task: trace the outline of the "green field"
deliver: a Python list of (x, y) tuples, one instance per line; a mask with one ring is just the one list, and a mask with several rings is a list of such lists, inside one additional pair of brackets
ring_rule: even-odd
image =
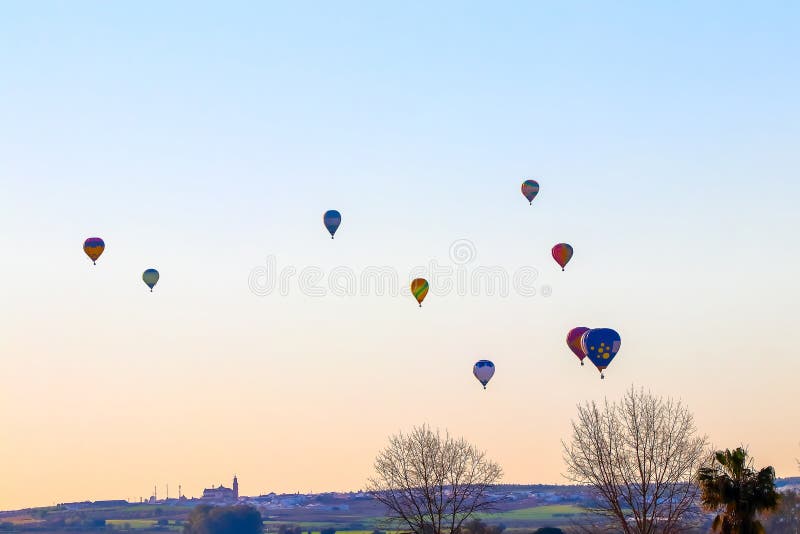
[(277, 532), (281, 525), (295, 525), (300, 527), (304, 533), (319, 534), (322, 529), (327, 529), (332, 528), (339, 532), (346, 532), (350, 534), (370, 534), (377, 529), (383, 530), (378, 527), (370, 528), (372, 524), (370, 521), (359, 521), (359, 526), (352, 525), (347, 523), (327, 522), (289, 521), (264, 521), (265, 532)]
[[(482, 514), (474, 517), (490, 524), (504, 524), (507, 528), (506, 534), (529, 534), (530, 530), (542, 526), (562, 526), (585, 519), (584, 514), (588, 513), (585, 509), (571, 505), (544, 505), (494, 513)], [(103, 510), (103, 516), (107, 518), (106, 523), (113, 531), (126, 532), (148, 532), (165, 531), (180, 532), (189, 507), (162, 509), (143, 505), (121, 509), (110, 508)], [(352, 513), (335, 517), (326, 517), (321, 521), (303, 521), (303, 516), (299, 512), (294, 517), (269, 517), (264, 521), (265, 533), (276, 534), (282, 525), (301, 527), (302, 534), (321, 534), (322, 529), (333, 529), (342, 534), (371, 534), (375, 530), (385, 530), (381, 518), (368, 514), (360, 515)], [(21, 524), (42, 521), (27, 514), (16, 518), (12, 518), (13, 522)], [(169, 519), (168, 527), (158, 527), (158, 518), (166, 515)], [(398, 534), (391, 531), (386, 534)]]
[[(492, 524), (504, 523), (512, 531), (520, 527), (531, 527), (540, 526), (544, 523), (563, 524), (586, 513), (585, 509), (571, 505), (544, 505), (515, 510), (488, 514), (480, 514), (477, 518)], [(276, 532), (280, 526), (290, 524), (299, 526), (304, 533), (319, 534), (322, 528), (333, 528), (340, 532), (346, 532), (350, 534), (371, 534), (373, 530), (363, 530), (372, 525), (379, 530), (379, 518), (362, 518), (357, 521), (337, 522), (333, 521), (317, 522), (282, 520), (269, 520), (264, 523), (268, 532)], [(364, 526), (359, 528), (351, 523), (357, 523)]]
[(490, 514), (484, 514), (480, 515), (481, 520), (494, 522), (499, 521), (514, 522), (537, 521), (557, 519), (586, 513), (585, 509), (571, 505), (545, 505), (534, 507), (521, 509), (505, 512)]
[[(157, 526), (157, 520), (153, 519), (107, 519), (105, 523), (115, 529), (123, 529), (138, 530), (151, 529)], [(177, 525), (175, 521), (169, 521), (169, 526), (170, 530), (182, 530), (181, 526)]]

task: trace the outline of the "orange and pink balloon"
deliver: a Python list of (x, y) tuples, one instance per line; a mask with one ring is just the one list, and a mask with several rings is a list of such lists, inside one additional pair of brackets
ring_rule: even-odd
[(554, 259), (561, 267), (563, 272), (568, 262), (570, 261), (573, 255), (573, 247), (566, 243), (559, 243), (553, 247), (551, 252)]

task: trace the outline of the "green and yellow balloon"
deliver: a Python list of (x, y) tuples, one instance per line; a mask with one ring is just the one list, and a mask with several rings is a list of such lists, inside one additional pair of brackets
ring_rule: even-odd
[(417, 278), (411, 281), (410, 288), (412, 293), (419, 305), (419, 307), (422, 307), (422, 303), (429, 290), (429, 285), (427, 281), (423, 278)]

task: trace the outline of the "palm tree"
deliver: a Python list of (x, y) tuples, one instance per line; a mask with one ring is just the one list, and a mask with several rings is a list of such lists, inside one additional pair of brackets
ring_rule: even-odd
[(748, 451), (740, 447), (734, 450), (716, 451), (711, 466), (700, 468), (698, 475), (698, 483), (701, 489), (701, 501), (704, 508), (710, 511), (720, 511), (712, 523), (712, 530), (724, 534), (760, 534), (766, 532), (756, 517), (759, 512), (772, 510), (777, 507), (780, 497), (775, 488), (775, 473), (773, 467), (769, 466), (757, 471), (752, 467), (752, 459), (748, 459)]

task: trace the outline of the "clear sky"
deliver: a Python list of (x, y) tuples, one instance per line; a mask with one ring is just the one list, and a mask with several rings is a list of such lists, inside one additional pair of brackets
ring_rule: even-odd
[[(344, 2), (16, 2), (0, 6), (0, 266), (0, 509), (87, 499), (147, 497), (155, 484), (191, 495), (240, 475), (241, 492), (359, 490), (388, 434), (425, 422), (466, 437), (504, 466), (506, 482), (562, 483), (561, 444), (578, 401), (619, 397), (631, 384), (685, 400), (701, 429), (717, 447), (749, 446), (758, 464), (773, 464), (781, 476), (799, 475), (794, 458), (800, 456), (798, 315), (800, 115), (799, 7), (791, 2), (436, 3)], [(414, 265), (452, 265), (451, 243), (469, 239), (467, 272), (496, 265), (512, 275), (524, 266), (537, 268), (536, 296), (433, 289), (421, 311), (409, 295), (337, 294), (326, 284), (332, 272), (362, 273), (369, 266), (392, 266), (404, 286)], [(615, 327), (622, 335), (622, 349), (602, 382), (594, 368), (581, 367), (563, 343), (566, 332), (575, 325)], [(287, 291), (253, 291), (251, 278), (270, 262), (279, 270), (319, 268), (318, 297), (291, 278)], [(498, 371), (485, 392), (471, 375), (472, 363), (479, 358), (493, 359)], [(561, 240), (575, 246), (575, 256), (564, 274), (550, 258), (550, 247)], [(105, 238), (107, 249), (95, 267), (82, 252), (82, 241), (91, 235)], [(332, 242), (321, 225), (323, 211), (340, 209), (344, 222)], [(531, 208), (518, 191), (524, 178), (538, 178), (542, 190)], [(159, 268), (162, 278), (151, 295), (140, 278), (146, 267)]]

